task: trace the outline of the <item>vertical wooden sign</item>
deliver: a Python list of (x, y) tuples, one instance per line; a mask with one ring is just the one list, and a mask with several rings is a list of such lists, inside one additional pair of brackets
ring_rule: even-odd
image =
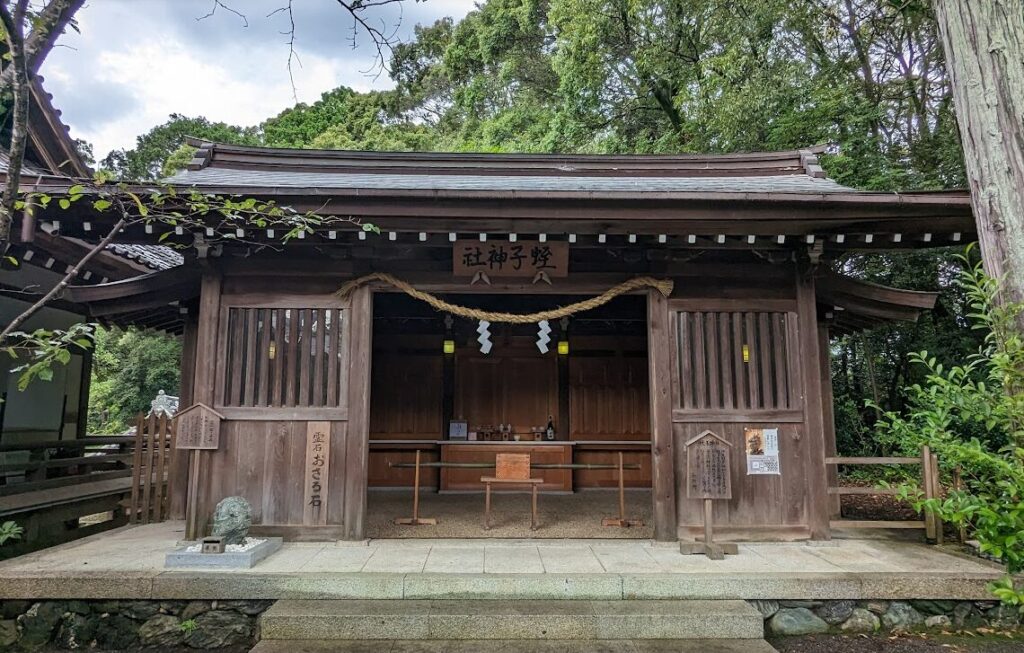
[(711, 560), (722, 560), (726, 554), (738, 554), (738, 546), (734, 543), (717, 543), (713, 541), (712, 504), (715, 499), (731, 499), (730, 451), (732, 444), (708, 429), (685, 442), (687, 466), (687, 498), (703, 500), (704, 541), (694, 542), (680, 542), (680, 551), (684, 554), (705, 554)]
[(304, 472), (304, 501), (303, 524), (313, 526), (326, 525), (327, 520), (330, 461), (330, 422), (308, 422), (307, 427), (307, 436)]

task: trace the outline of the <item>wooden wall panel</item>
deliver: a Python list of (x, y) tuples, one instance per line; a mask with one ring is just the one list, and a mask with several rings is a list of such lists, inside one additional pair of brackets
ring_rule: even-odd
[(372, 375), (370, 439), (415, 439), (436, 440), (441, 439), (444, 432), (442, 424), (443, 362), (441, 354), (392, 355), (379, 352), (374, 355)]
[(570, 426), (571, 440), (650, 440), (649, 418), (649, 400), (646, 358), (621, 356), (581, 357), (570, 356)]
[(544, 426), (551, 415), (557, 424), (558, 414), (557, 361), (554, 354), (518, 353), (509, 349), (502, 355), (497, 345), (490, 356), (469, 352), (457, 354), (455, 388), (455, 419), (467, 419), (471, 426), (512, 423), (519, 432), (527, 432), (531, 426)]
[[(302, 526), (305, 507), (304, 490), (307, 421), (232, 420), (223, 423), (220, 449), (210, 452), (210, 490), (204, 507), (208, 516), (220, 500), (228, 496), (242, 496), (250, 502), (253, 510), (253, 523), (259, 525), (279, 525)], [(346, 422), (331, 422), (331, 474), (327, 497), (327, 525), (341, 526), (344, 499), (344, 473), (346, 461)]]
[[(728, 440), (733, 446), (731, 455), (732, 499), (713, 502), (716, 528), (724, 533), (786, 539), (786, 533), (807, 535), (807, 518), (806, 455), (803, 449), (805, 430), (803, 424), (787, 423), (753, 423), (687, 422), (674, 424), (676, 450), (679, 529), (682, 536), (702, 531), (702, 502), (686, 498), (687, 471), (686, 466), (685, 441), (705, 430), (710, 430)], [(746, 475), (743, 427), (760, 428), (778, 428), (779, 432), (781, 475)]]

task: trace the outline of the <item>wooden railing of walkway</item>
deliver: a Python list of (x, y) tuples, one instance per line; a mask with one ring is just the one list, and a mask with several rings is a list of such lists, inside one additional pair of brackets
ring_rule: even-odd
[[(926, 499), (937, 498), (942, 494), (937, 457), (928, 446), (922, 446), (920, 457), (826, 457), (826, 465), (916, 465), (921, 467), (921, 487)], [(928, 542), (942, 543), (943, 539), (942, 521), (931, 511), (925, 510), (921, 520), (859, 520), (835, 519), (830, 521), (830, 528), (907, 529), (923, 529)], [(855, 495), (896, 495), (896, 489), (881, 487), (866, 487), (830, 486), (827, 491), (830, 496)]]
[[(15, 555), (129, 523), (147, 523), (167, 518), (171, 488), (167, 482), (174, 459), (174, 436), (173, 419), (138, 415), (136, 435), (112, 436), (88, 436), (76, 439), (0, 444), (0, 521), (14, 520), (25, 529), (21, 541), (3, 548), (1, 556)], [(106, 513), (110, 516), (106, 519), (81, 519)]]

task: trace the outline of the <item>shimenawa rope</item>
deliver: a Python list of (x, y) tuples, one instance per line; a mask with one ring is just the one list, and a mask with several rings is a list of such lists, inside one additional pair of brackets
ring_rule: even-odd
[(645, 287), (653, 287), (667, 297), (671, 294), (674, 285), (671, 280), (660, 280), (649, 277), (639, 277), (628, 280), (609, 289), (596, 297), (553, 309), (525, 315), (484, 310), (452, 304), (429, 293), (417, 289), (410, 284), (387, 273), (377, 272), (347, 282), (335, 293), (342, 298), (347, 298), (356, 288), (375, 281), (384, 282), (404, 292), (410, 296), (425, 302), (438, 310), (462, 317), (478, 321), (483, 320), (493, 323), (528, 324), (535, 323), (545, 320), (555, 320), (602, 306), (618, 296)]

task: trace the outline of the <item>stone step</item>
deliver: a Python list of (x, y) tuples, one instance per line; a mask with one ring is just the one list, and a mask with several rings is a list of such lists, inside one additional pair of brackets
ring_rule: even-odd
[(563, 600), (526, 601), (406, 600), (282, 600), (274, 605), (260, 617), (261, 637), (265, 640), (575, 640), (763, 639), (763, 619), (760, 613), (744, 601), (734, 600), (569, 601)]
[(778, 653), (775, 649), (764, 640), (744, 639), (688, 639), (684, 640), (439, 640), (420, 641), (400, 640), (358, 640), (336, 641), (292, 640), (262, 640), (249, 653), (479, 653), (484, 650), (490, 653)]

